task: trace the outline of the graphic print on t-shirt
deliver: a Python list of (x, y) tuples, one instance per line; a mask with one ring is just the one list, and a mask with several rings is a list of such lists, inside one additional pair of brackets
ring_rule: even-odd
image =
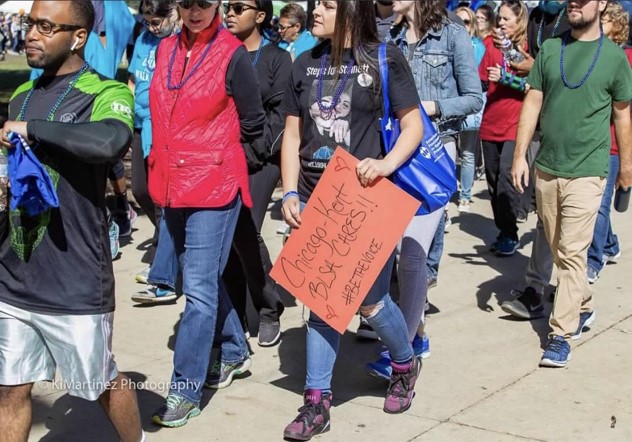
[[(308, 163), (308, 167), (321, 170), (325, 168), (333, 154), (336, 147), (340, 146), (349, 152), (351, 143), (351, 111), (353, 91), (353, 81), (347, 81), (338, 99), (334, 104), (334, 98), (343, 80), (323, 80), (315, 79), (312, 84), (309, 101), (309, 114), (314, 123), (313, 128), (312, 145), (310, 149), (312, 153), (312, 160)], [(322, 83), (322, 96), (319, 104), (318, 93), (320, 80)]]

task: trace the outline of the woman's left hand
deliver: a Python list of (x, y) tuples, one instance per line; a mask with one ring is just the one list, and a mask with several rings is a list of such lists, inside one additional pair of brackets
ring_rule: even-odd
[(379, 160), (371, 158), (366, 158), (358, 163), (356, 167), (356, 174), (362, 186), (367, 187), (368, 186), (379, 177), (390, 176), (394, 171), (394, 167), (385, 159)]
[(495, 83), (499, 82), (500, 78), (501, 68), (497, 63), (496, 67), (489, 67), (487, 68), (488, 74), (488, 78), (490, 82), (495, 82)]

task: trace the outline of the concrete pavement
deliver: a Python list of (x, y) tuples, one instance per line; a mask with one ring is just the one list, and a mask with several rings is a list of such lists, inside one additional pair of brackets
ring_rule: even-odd
[[(429, 316), (427, 330), (431, 340), (432, 357), (425, 360), (412, 409), (402, 415), (390, 416), (381, 411), (386, 384), (364, 375), (364, 363), (375, 358), (375, 343), (355, 341), (355, 321), (343, 337), (335, 373), (331, 431), (315, 440), (330, 441), (522, 441), (527, 440), (628, 441), (632, 439), (632, 292), (629, 281), (632, 270), (632, 213), (613, 213), (613, 225), (622, 245), (622, 256), (617, 264), (609, 264), (593, 288), (596, 298), (597, 320), (580, 341), (573, 343), (573, 359), (565, 370), (537, 368), (548, 329), (547, 318), (530, 322), (511, 319), (498, 306), (510, 296), (510, 289), (522, 287), (535, 226), (535, 216), (520, 226), (521, 246), (516, 256), (500, 259), (486, 249), (496, 235), (484, 181), (476, 181), (471, 213), (458, 215), (455, 204), (450, 207), (453, 223), (447, 236), (438, 286), (428, 293), (435, 313)], [(171, 372), (174, 332), (184, 305), (183, 297), (171, 306), (136, 307), (129, 296), (143, 287), (134, 282), (134, 276), (141, 268), (152, 228), (145, 216), (138, 218), (132, 241), (122, 248), (122, 257), (114, 263), (117, 285), (117, 308), (115, 317), (114, 350), (119, 368), (137, 382), (143, 425), (150, 441), (281, 441), (284, 426), (294, 418), (301, 401), (305, 370), (305, 330), (302, 307), (290, 299), (282, 319), (283, 341), (278, 347), (260, 348), (252, 337), (253, 363), (250, 377), (237, 380), (227, 389), (205, 393), (202, 414), (180, 429), (159, 428), (151, 423), (150, 416), (161, 404)], [(111, 441), (117, 438), (98, 405), (71, 397), (49, 383), (42, 383), (34, 390), (34, 418), (30, 441)], [(274, 258), (281, 248), (281, 236), (275, 233), (279, 223), (278, 201), (269, 213), (263, 234)]]

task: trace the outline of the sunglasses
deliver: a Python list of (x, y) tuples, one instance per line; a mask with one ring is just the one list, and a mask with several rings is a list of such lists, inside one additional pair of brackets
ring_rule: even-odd
[(463, 21), (465, 25), (469, 25), (471, 22), (472, 21), (466, 19), (464, 20)]
[(226, 14), (228, 14), (231, 10), (232, 9), (233, 10), (235, 15), (239, 16), (243, 14), (244, 11), (251, 10), (258, 10), (258, 8), (245, 4), (241, 2), (238, 2), (234, 3), (228, 3), (223, 5), (225, 15)]
[(208, 9), (214, 4), (218, 3), (218, 0), (177, 0), (176, 2), (178, 6), (184, 9), (191, 9), (196, 3), (200, 9)]

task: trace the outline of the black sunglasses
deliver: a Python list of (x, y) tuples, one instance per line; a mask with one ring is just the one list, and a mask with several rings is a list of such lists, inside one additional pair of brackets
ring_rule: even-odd
[(464, 20), (463, 21), (465, 25), (469, 25), (471, 22), (472, 21), (466, 19)]
[(218, 2), (218, 0), (176, 0), (177, 5), (184, 9), (191, 9), (196, 3), (200, 9), (207, 9)]
[(229, 13), (231, 9), (233, 10), (235, 15), (240, 16), (244, 11), (251, 10), (258, 10), (258, 8), (245, 4), (241, 2), (238, 2), (234, 3), (228, 3), (223, 5), (225, 15)]

